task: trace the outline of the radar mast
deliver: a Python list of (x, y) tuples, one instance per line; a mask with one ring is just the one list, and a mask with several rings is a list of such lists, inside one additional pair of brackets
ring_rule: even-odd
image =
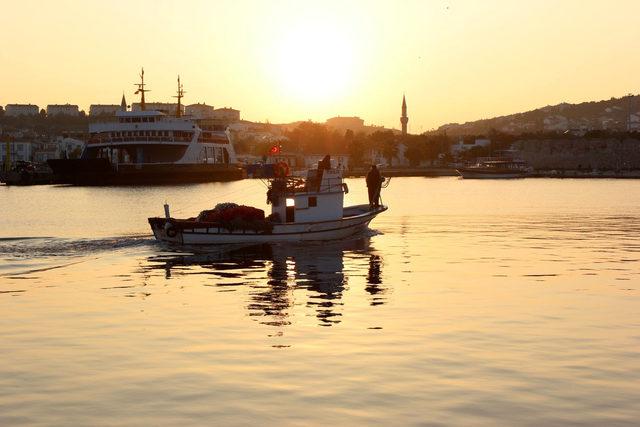
[(180, 77), (178, 74), (178, 78), (177, 80), (178, 84), (177, 95), (172, 97), (177, 98), (177, 104), (176, 117), (180, 117), (182, 116), (181, 105), (181, 100), (184, 95), (184, 93), (183, 86), (180, 81)]
[(143, 88), (145, 87), (144, 78), (144, 68), (142, 67), (140, 76), (141, 80), (141, 82), (139, 83), (133, 84), (139, 87), (138, 88), (135, 93), (136, 94), (140, 94), (141, 96), (141, 111), (145, 111), (146, 110), (145, 97), (145, 92), (150, 91), (150, 90)]

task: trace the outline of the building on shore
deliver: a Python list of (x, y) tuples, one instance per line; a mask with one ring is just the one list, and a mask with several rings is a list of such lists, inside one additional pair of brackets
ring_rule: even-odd
[(124, 93), (123, 93), (120, 105), (112, 104), (94, 104), (90, 105), (89, 112), (89, 116), (98, 116), (102, 115), (115, 116), (118, 111), (127, 111), (127, 105)]
[(185, 108), (185, 114), (197, 120), (208, 119), (213, 119), (215, 116), (215, 110), (213, 106), (208, 105), (205, 103), (198, 103), (194, 104), (188, 105)]
[(340, 131), (345, 131), (350, 130), (356, 133), (363, 131), (364, 127), (364, 120), (359, 117), (344, 117), (338, 116), (326, 120), (326, 126)]
[(240, 111), (229, 107), (214, 109), (212, 119), (228, 123), (235, 123), (240, 121)]
[(490, 146), (491, 140), (487, 138), (477, 138), (470, 140), (460, 137), (458, 143), (451, 144), (450, 149), (450, 154), (456, 156), (461, 154), (462, 152), (470, 150), (477, 147), (482, 148), (486, 148)]
[(224, 108), (214, 109), (209, 118), (198, 119), (198, 123), (203, 130), (226, 130), (231, 125), (240, 123), (240, 111), (230, 108)]
[(39, 114), (39, 108), (37, 105), (27, 104), (7, 104), (5, 107), (5, 115), (9, 117), (28, 116), (34, 116)]
[[(350, 155), (337, 153), (331, 155), (331, 163), (332, 167), (343, 171), (347, 170), (349, 166)], [(304, 156), (305, 168), (311, 168), (317, 166), (320, 161), (327, 155), (325, 154), (308, 154)]]
[(15, 163), (17, 161), (32, 161), (34, 152), (36, 147), (34, 141), (16, 141), (8, 142), (4, 141), (0, 143), (1, 150), (0, 151), (0, 164), (4, 165), (6, 161), (7, 149), (7, 143), (9, 146), (9, 158), (11, 163)]
[(12, 164), (18, 161), (45, 163), (48, 159), (67, 158), (75, 158), (79, 157), (85, 144), (83, 140), (66, 136), (60, 136), (53, 140), (40, 137), (26, 135), (18, 140), (14, 138), (10, 141), (0, 141), (0, 166), (5, 165), (5, 160), (7, 153), (7, 143), (9, 146), (9, 159)]
[(111, 104), (91, 104), (89, 110), (89, 116), (99, 116), (101, 115), (106, 116), (115, 116), (116, 112), (121, 111), (121, 105)]
[(61, 105), (63, 104), (48, 104), (46, 110), (47, 116), (65, 115), (70, 116), (79, 116), (79, 109), (78, 105), (67, 104)]
[(65, 135), (57, 137), (55, 141), (56, 157), (54, 158), (78, 158), (82, 152), (85, 145), (85, 143), (83, 140), (79, 139), (79, 135), (70, 134), (65, 134)]
[(383, 132), (387, 130), (384, 126), (370, 125), (365, 125), (364, 120), (357, 116), (349, 117), (337, 116), (326, 120), (325, 125), (329, 128), (342, 132), (351, 131), (355, 134), (362, 133), (368, 135), (377, 132)]
[(46, 163), (47, 160), (51, 159), (55, 159), (60, 157), (60, 155), (57, 144), (54, 142), (40, 142), (35, 145), (32, 155), (32, 161), (39, 163)]

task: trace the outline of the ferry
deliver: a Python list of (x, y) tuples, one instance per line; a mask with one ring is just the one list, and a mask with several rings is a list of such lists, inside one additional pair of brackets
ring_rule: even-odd
[(202, 129), (195, 120), (182, 115), (180, 101), (184, 93), (178, 77), (178, 104), (175, 115), (169, 115), (162, 112), (145, 110), (145, 96), (144, 69), (136, 93), (141, 93), (141, 111), (117, 111), (114, 121), (89, 124), (89, 138), (79, 159), (48, 159), (56, 183), (83, 185), (179, 184), (184, 183), (235, 180), (244, 178), (244, 171), (237, 163), (235, 152), (225, 129)]
[(266, 243), (338, 240), (363, 232), (375, 217), (389, 208), (382, 204), (372, 206), (365, 204), (343, 207), (344, 196), (348, 191), (347, 183), (343, 182), (341, 171), (333, 168), (316, 170), (310, 169), (305, 178), (280, 176), (268, 181), (267, 199), (271, 206), (271, 214), (265, 218), (262, 210), (250, 207), (224, 203), (217, 205), (215, 209), (201, 212), (196, 218), (178, 219), (171, 217), (169, 204), (164, 206), (165, 217), (153, 217), (148, 220), (155, 238), (159, 241), (182, 245), (253, 244)]
[(476, 164), (466, 167), (461, 167), (456, 170), (461, 177), (465, 179), (502, 179), (523, 178), (531, 174), (531, 169), (525, 161), (507, 158), (487, 158), (479, 160)]

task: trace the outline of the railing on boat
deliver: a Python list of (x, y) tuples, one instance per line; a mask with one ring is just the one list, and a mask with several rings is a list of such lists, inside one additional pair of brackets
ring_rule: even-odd
[(275, 193), (289, 195), (304, 193), (316, 193), (344, 191), (344, 186), (341, 178), (327, 178), (324, 182), (320, 179), (316, 180), (309, 180), (308, 178), (292, 177), (279, 177), (272, 180), (269, 187), (269, 190)]

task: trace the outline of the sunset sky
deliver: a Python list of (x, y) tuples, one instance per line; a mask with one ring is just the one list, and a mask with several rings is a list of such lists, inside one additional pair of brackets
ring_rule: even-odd
[(602, 99), (640, 92), (639, 1), (538, 0), (530, 1), (469, 0), (397, 1), (158, 1), (0, 1), (2, 37), (0, 52), (0, 104), (31, 102), (43, 107), (51, 103), (74, 103), (87, 110), (90, 103), (119, 103), (123, 90), (129, 102), (137, 101), (133, 93), (140, 67), (144, 65), (150, 101), (173, 101), (176, 77), (180, 73), (186, 92), (185, 103), (205, 102), (216, 107), (229, 106), (239, 109), (244, 119), (277, 123), (311, 119), (319, 122), (336, 115), (358, 115), (368, 123), (398, 128), (402, 94), (406, 93), (409, 110), (409, 131), (416, 134), (449, 122), (462, 122), (533, 109), (544, 105)]

